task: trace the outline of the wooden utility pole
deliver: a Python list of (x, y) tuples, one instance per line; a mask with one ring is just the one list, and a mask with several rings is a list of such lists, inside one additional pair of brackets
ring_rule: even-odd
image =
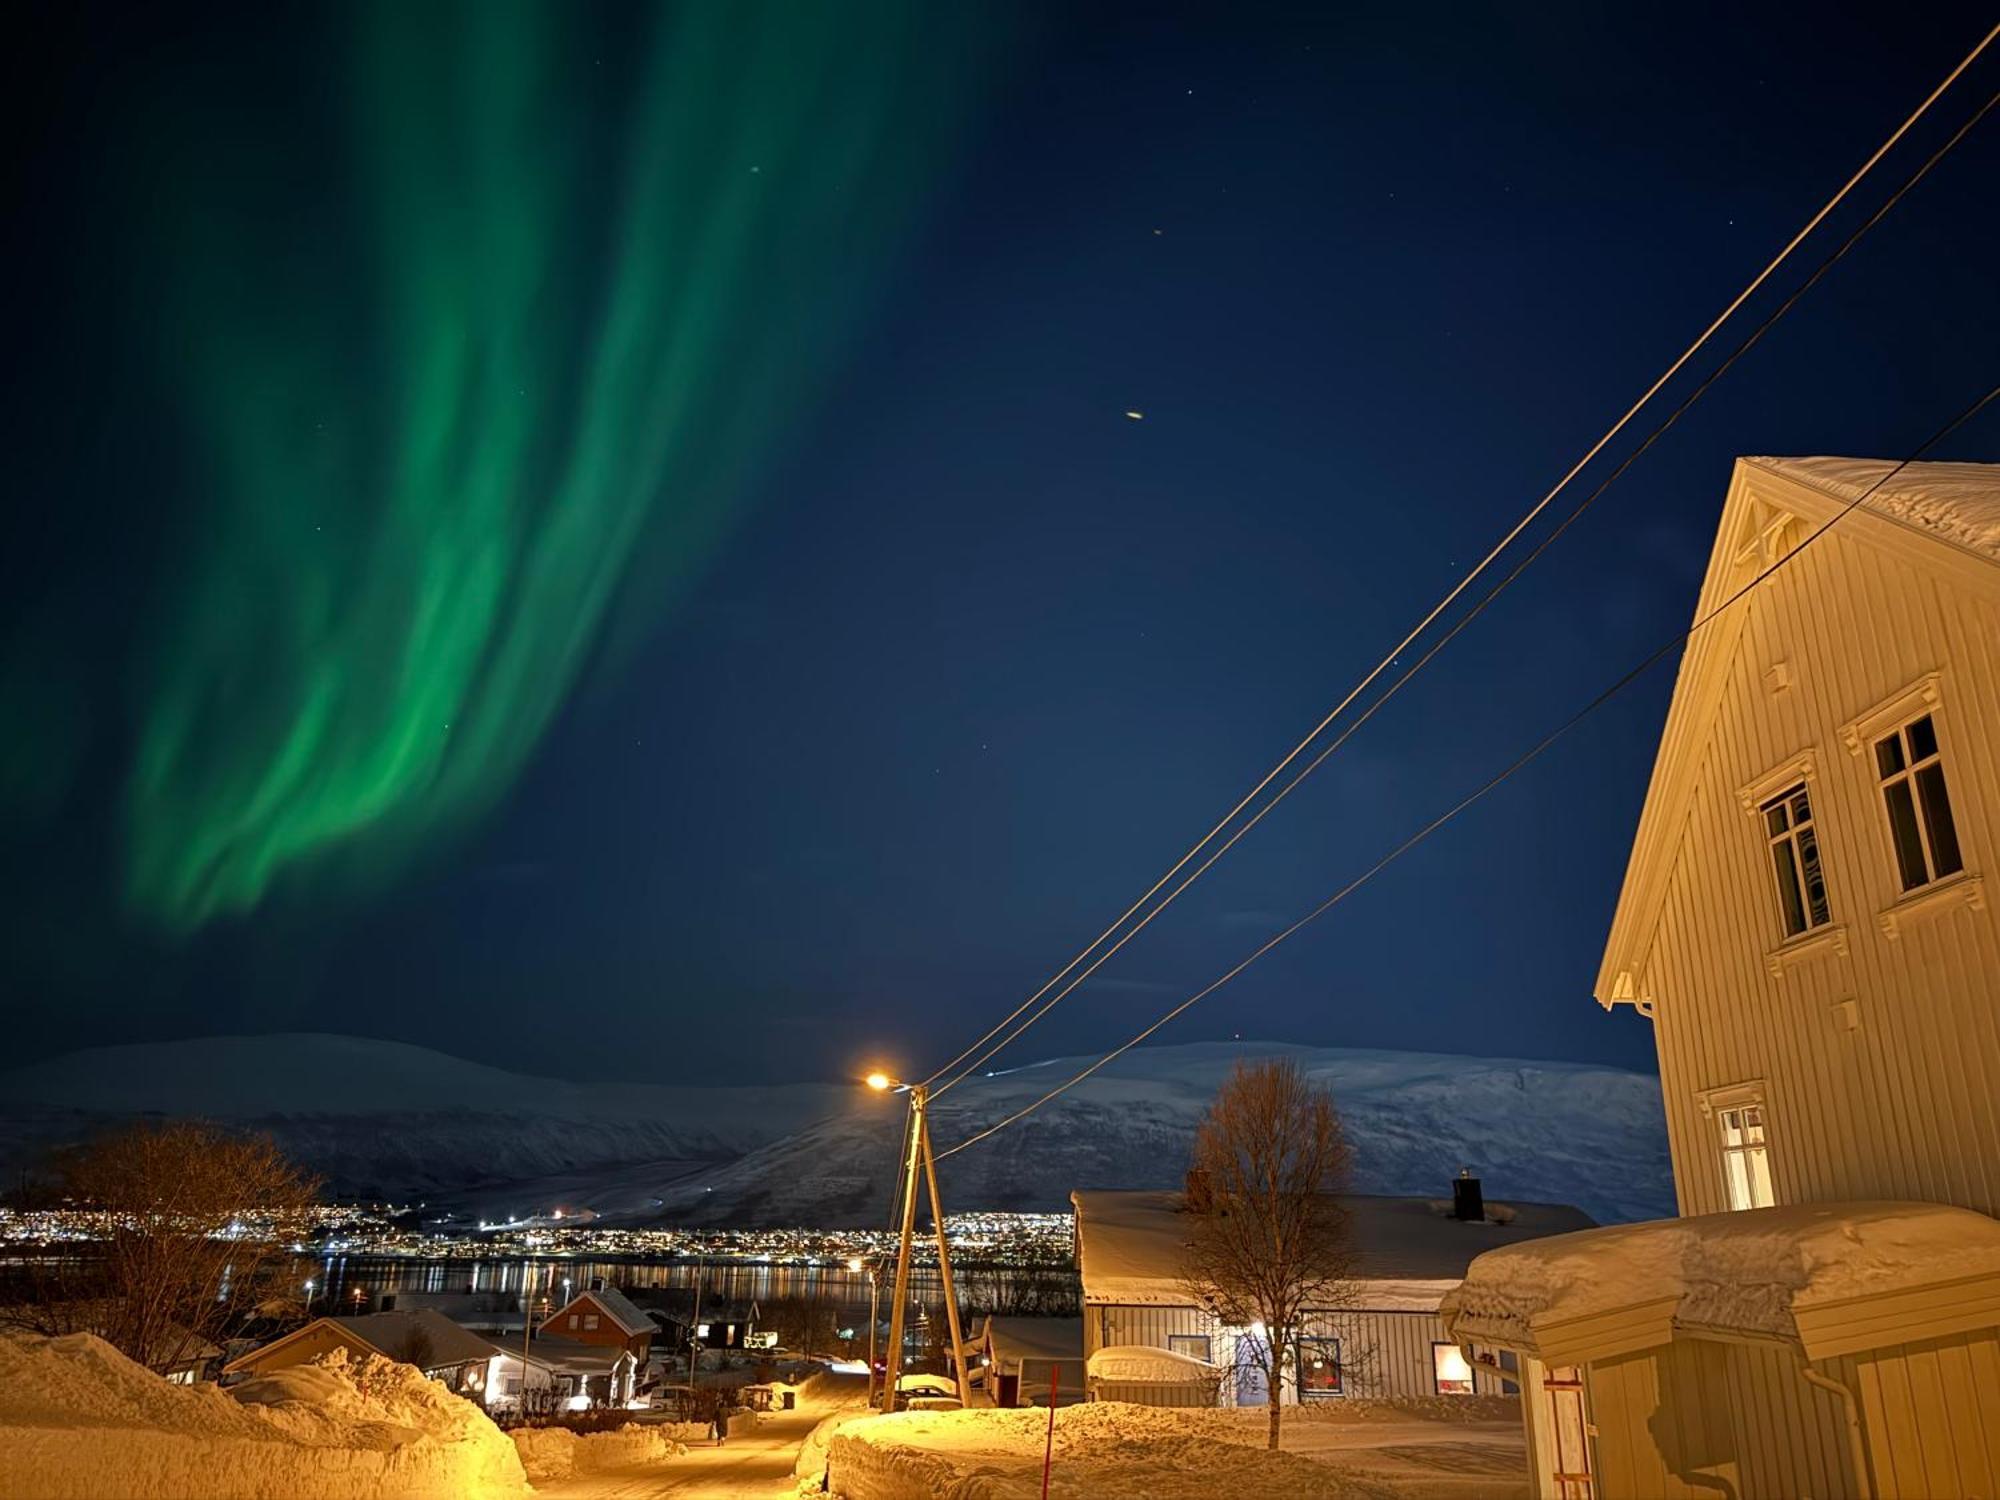
[(897, 1267), (894, 1286), (883, 1410), (894, 1411), (901, 1370), (910, 1267), (917, 1206), (918, 1176), (920, 1169), (926, 1178), (940, 1260), (940, 1270), (961, 1404), (970, 1407), (969, 1379), (964, 1364), (962, 1336), (934, 1158), (928, 1131), (927, 1090), (922, 1084), (909, 1085), (910, 1113), (907, 1151), (904, 1165)]

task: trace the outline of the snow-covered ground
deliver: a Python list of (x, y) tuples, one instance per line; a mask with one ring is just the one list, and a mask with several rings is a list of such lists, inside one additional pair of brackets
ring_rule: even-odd
[[(1518, 1409), (1512, 1400), (1492, 1398), (1454, 1403), (1353, 1402), (1287, 1413), (1282, 1451), (1266, 1451), (1263, 1412), (1183, 1411), (1099, 1402), (1056, 1412), (1050, 1494), (1072, 1500), (1209, 1500), (1214, 1497), (1254, 1495), (1272, 1500), (1525, 1500), (1528, 1488)], [(1029, 1500), (1039, 1495), (1048, 1422), (1045, 1410), (918, 1412), (850, 1420), (826, 1437), (826, 1464), (833, 1493), (848, 1500)]]
[(180, 1386), (165, 1382), (90, 1334), (51, 1339), (0, 1337), (0, 1494), (15, 1500), (417, 1500), (446, 1495), (502, 1500), (530, 1494), (516, 1448), (480, 1410), (407, 1366), (376, 1358), (286, 1370), (225, 1392), (214, 1385)]
[[(525, 1077), (397, 1043), (294, 1034), (94, 1049), (0, 1076), (0, 1170), (15, 1171), (50, 1143), (76, 1139), (114, 1112), (153, 1111), (196, 1115), (260, 1127), (341, 1193), (423, 1201), (496, 1217), (560, 1204), (613, 1219), (824, 1227), (881, 1223), (887, 1216), (902, 1101), (828, 1083), (735, 1088), (579, 1083)], [(1674, 1206), (1657, 1078), (1601, 1065), (1252, 1043), (1191, 1043), (1137, 1049), (1008, 1131), (948, 1162), (943, 1185), (952, 1209), (1065, 1210), (1071, 1189), (1176, 1187), (1196, 1121), (1237, 1058), (1289, 1054), (1334, 1091), (1355, 1150), (1355, 1192), (1439, 1195), (1462, 1166), (1481, 1174), (1493, 1199), (1573, 1203), (1603, 1222), (1666, 1216)], [(971, 1079), (934, 1105), (933, 1127), (941, 1147), (1036, 1098), (1088, 1060), (1062, 1057)]]

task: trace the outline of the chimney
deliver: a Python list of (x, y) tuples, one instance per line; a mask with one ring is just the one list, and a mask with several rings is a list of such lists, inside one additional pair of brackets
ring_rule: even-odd
[(1192, 1168), (1186, 1173), (1184, 1194), (1185, 1206), (1190, 1212), (1210, 1213), (1214, 1206), (1214, 1195), (1209, 1173), (1203, 1168)]
[(1482, 1222), (1485, 1217), (1481, 1180), (1471, 1174), (1469, 1168), (1463, 1168), (1453, 1183), (1453, 1218), (1463, 1222)]

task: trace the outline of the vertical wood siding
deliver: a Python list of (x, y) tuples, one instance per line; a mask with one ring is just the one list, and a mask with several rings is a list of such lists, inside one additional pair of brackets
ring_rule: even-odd
[[(1726, 1209), (1715, 1123), (1699, 1107), (1703, 1090), (1764, 1080), (1774, 1190), (1779, 1203), (1871, 1198), (1924, 1198), (2000, 1213), (2000, 797), (2000, 591), (1980, 590), (1955, 570), (1934, 570), (1834, 530), (1744, 601), (1719, 712), (1689, 731), (1706, 739), (1659, 920), (1644, 962), (1644, 985), (1655, 1002), (1658, 1050), (1680, 1208), (1690, 1215)], [(1936, 722), (1965, 869), (1987, 880), (1985, 909), (1957, 903), (1900, 922), (1892, 939), (1877, 921), (1901, 896), (1871, 753), (1849, 754), (1840, 727), (1934, 671), (1944, 674)], [(1773, 977), (1764, 958), (1783, 938), (1775, 887), (1760, 821), (1744, 812), (1737, 791), (1805, 749), (1816, 757), (1810, 785), (1833, 919), (1845, 929), (1848, 952), (1820, 949)], [(1860, 1024), (1846, 1030), (1835, 1007), (1851, 999)], [(1791, 685), (1774, 691), (1767, 673), (1782, 661)]]

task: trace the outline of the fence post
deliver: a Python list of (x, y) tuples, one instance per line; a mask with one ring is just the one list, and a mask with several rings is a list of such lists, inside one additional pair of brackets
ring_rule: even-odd
[(1052, 1365), (1051, 1378), (1049, 1418), (1045, 1448), (1044, 1472), (1042, 1477), (1041, 1500), (1048, 1500), (1057, 1397), (1059, 1385), (1060, 1363)]

